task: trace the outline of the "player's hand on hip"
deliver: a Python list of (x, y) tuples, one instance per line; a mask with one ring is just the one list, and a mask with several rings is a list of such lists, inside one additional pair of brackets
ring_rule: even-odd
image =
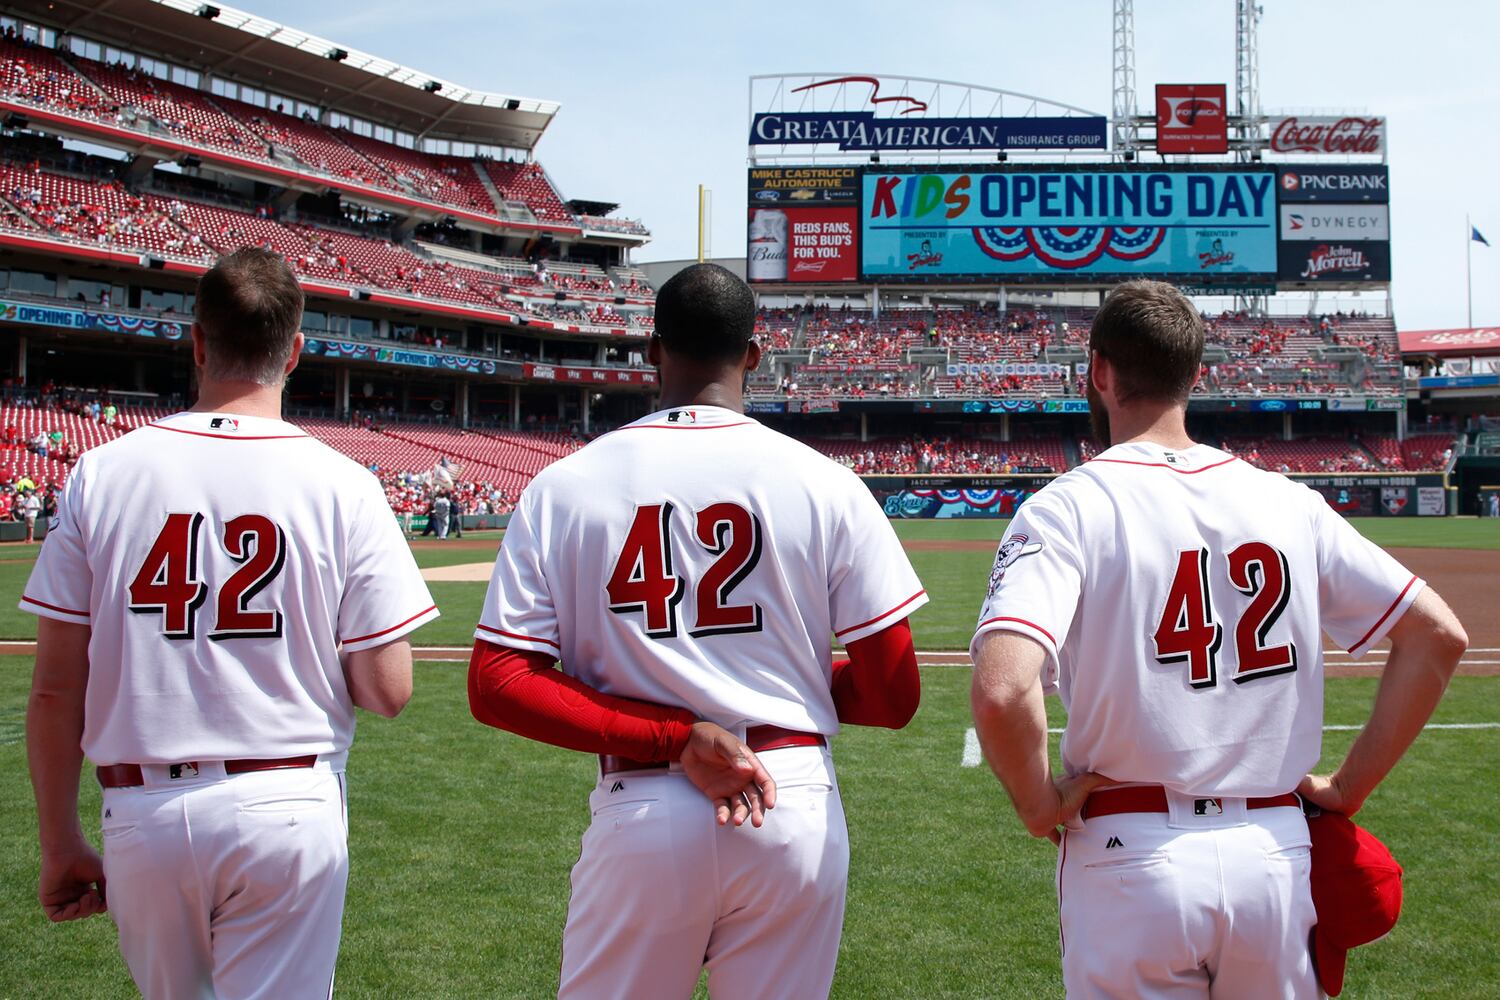
[(730, 823), (740, 827), (748, 818), (754, 828), (763, 825), (765, 811), (774, 807), (776, 795), (775, 782), (750, 748), (730, 732), (711, 722), (699, 721), (692, 726), (691, 734), (680, 758), (684, 773), (715, 805), (716, 820), (720, 826)]
[(107, 911), (103, 865), (100, 855), (80, 836), (77, 841), (65, 847), (43, 850), (38, 896), (45, 913), (52, 922), (59, 922), (84, 918)]
[(1057, 797), (1056, 813), (1052, 819), (1041, 826), (1031, 828), (1032, 835), (1046, 838), (1058, 845), (1062, 839), (1058, 826), (1066, 826), (1075, 820), (1081, 811), (1089, 795), (1096, 789), (1118, 784), (1111, 779), (1095, 772), (1086, 772), (1076, 775), (1063, 777), (1054, 781), (1054, 787)]
[(1351, 816), (1359, 810), (1363, 803), (1355, 800), (1340, 784), (1337, 774), (1329, 776), (1309, 775), (1305, 776), (1296, 788), (1296, 793), (1306, 801), (1325, 811)]

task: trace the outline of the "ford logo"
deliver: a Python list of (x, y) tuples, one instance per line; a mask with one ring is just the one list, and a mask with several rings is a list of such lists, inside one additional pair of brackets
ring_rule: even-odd
[(1259, 405), (1260, 410), (1268, 412), (1277, 412), (1286, 410), (1287, 406), (1286, 402), (1281, 400), (1262, 400)]
[(757, 200), (770, 201), (779, 201), (781, 192), (767, 189), (756, 192), (755, 197)]

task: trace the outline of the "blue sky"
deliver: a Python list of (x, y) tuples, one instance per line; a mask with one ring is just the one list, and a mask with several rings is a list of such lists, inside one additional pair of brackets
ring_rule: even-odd
[[(1034, 94), (1108, 114), (1111, 89), (1111, 6), (1106, 0), (923, 2), (640, 0), (636, 2), (473, 0), (320, 0), (237, 0), (242, 9), (477, 89), (557, 100), (563, 106), (537, 152), (565, 196), (613, 200), (652, 229), (656, 237), (638, 259), (680, 259), (696, 251), (696, 187), (701, 182), (714, 190), (712, 249), (716, 256), (743, 255), (748, 78), (751, 74), (852, 71), (958, 80)], [(1389, 117), (1394, 291), (1397, 322), (1404, 329), (1464, 325), (1464, 213), (1496, 246), (1473, 246), (1475, 325), (1500, 324), (1500, 198), (1494, 165), (1500, 162), (1500, 76), (1493, 72), (1500, 29), (1500, 4), (1438, 0), (1418, 4), (1388, 0), (1263, 0), (1261, 82), (1264, 109), (1364, 111)], [(1137, 77), (1143, 111), (1157, 82), (1227, 82), (1234, 80), (1234, 6), (1231, 0), (1140, 0), (1136, 5)]]

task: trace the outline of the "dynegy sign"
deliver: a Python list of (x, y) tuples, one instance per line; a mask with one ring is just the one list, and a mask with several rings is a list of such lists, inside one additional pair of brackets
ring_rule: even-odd
[(1102, 117), (1087, 116), (980, 118), (927, 118), (910, 120), (878, 119), (872, 111), (838, 112), (759, 113), (753, 118), (749, 142), (750, 146), (835, 145), (842, 151), (923, 150), (1106, 149), (1106, 120)]

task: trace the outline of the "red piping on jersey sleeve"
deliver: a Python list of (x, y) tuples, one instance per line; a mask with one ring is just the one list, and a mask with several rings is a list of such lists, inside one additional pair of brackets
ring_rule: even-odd
[(1351, 652), (1360, 648), (1374, 635), (1400, 604), (1417, 580), (1417, 576), (1413, 575), (1397, 597), (1385, 612), (1370, 629), (1355, 643), (1348, 648)]
[(866, 621), (835, 632), (835, 635), (839, 637), (866, 627), (891, 616), (926, 594), (925, 589), (917, 592), (893, 608)]
[(833, 663), (832, 695), (840, 723), (901, 729), (914, 717), (920, 701), (920, 676), (909, 623), (904, 619), (880, 631), (850, 643), (848, 647), (850, 659)]
[(401, 622), (383, 630), (363, 636), (344, 639), (342, 641), (345, 645), (366, 641), (380, 637), (396, 630), (437, 609), (435, 604)]
[(49, 604), (27, 596), (23, 594), (22, 601), (49, 610), (65, 614), (87, 618), (91, 616), (88, 611), (81, 611), (68, 609)]
[(1013, 622), (1025, 625), (1035, 630), (1048, 639), (1055, 648), (1057, 644), (1055, 638), (1045, 629), (1035, 623), (1021, 618), (1006, 616), (997, 616), (981, 621), (976, 631), (988, 625), (999, 622)]
[(468, 684), (471, 713), (482, 723), (538, 741), (578, 751), (618, 755), (641, 761), (674, 760), (681, 756), (696, 717), (687, 710), (606, 694), (553, 668), (552, 655), (504, 647), (477, 639), (471, 656)]
[(482, 630), (504, 637), (529, 642), (541, 643), (551, 646), (560, 650), (560, 644), (550, 639), (523, 635), (488, 626), (481, 623), (476, 626)]

